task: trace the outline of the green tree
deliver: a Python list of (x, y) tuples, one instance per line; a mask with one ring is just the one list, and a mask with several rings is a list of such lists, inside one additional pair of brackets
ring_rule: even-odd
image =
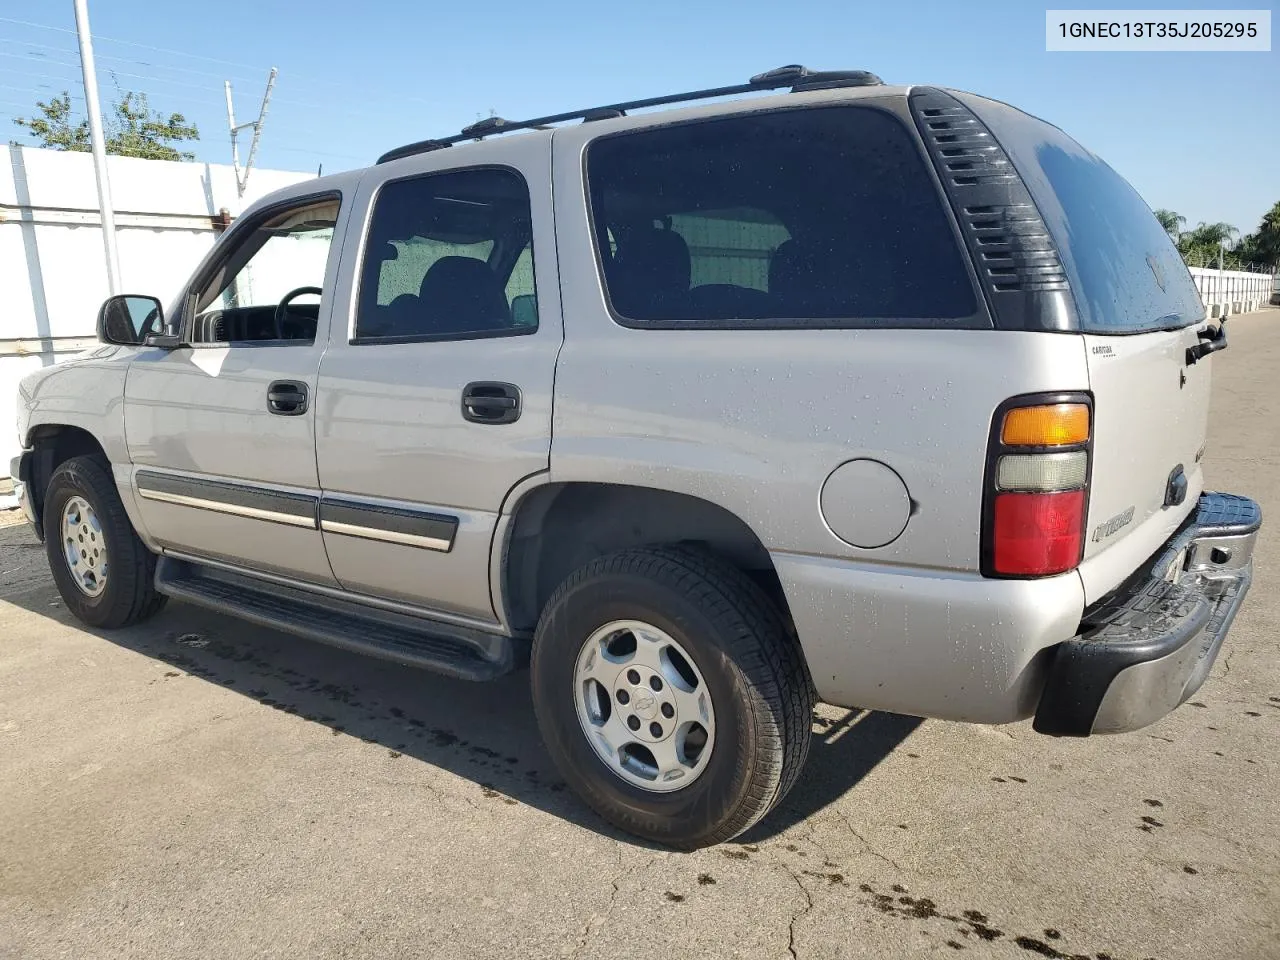
[(31, 118), (15, 118), (14, 123), (39, 139), (45, 147), (66, 151), (88, 152), (91, 148), (87, 119), (73, 124), (69, 92), (64, 91), (62, 95), (53, 97), (47, 102), (37, 102), (36, 106), (42, 116)]
[[(125, 92), (113, 105), (105, 123), (105, 149), (108, 154), (166, 160), (194, 160), (194, 153), (177, 149), (173, 144), (199, 140), (197, 125), (188, 123), (182, 114), (175, 113), (165, 116), (150, 109), (146, 94)], [(47, 102), (36, 102), (41, 116), (30, 118), (16, 118), (13, 122), (40, 140), (42, 146), (59, 150), (87, 152), (91, 147), (87, 120), (73, 118), (69, 93), (65, 91)]]
[(1244, 237), (1237, 248), (1242, 260), (1270, 266), (1280, 265), (1280, 202), (1276, 202), (1263, 217), (1257, 231)]
[(1163, 228), (1176, 243), (1181, 233), (1181, 229), (1186, 222), (1185, 217), (1173, 211), (1161, 208), (1154, 211), (1155, 216)]
[(1237, 228), (1224, 222), (1208, 224), (1201, 222), (1193, 229), (1181, 233), (1178, 240), (1178, 248), (1184, 259), (1190, 264), (1203, 266), (1217, 261), (1221, 251), (1231, 251), (1234, 246), (1234, 239), (1239, 233)]

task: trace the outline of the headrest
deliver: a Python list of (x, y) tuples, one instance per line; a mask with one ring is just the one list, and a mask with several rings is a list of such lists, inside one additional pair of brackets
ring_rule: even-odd
[(502, 285), (486, 262), (471, 257), (447, 256), (435, 262), (423, 277), (419, 293), (420, 306), (430, 319), (459, 330), (492, 329), (510, 326), (510, 312)]
[(687, 244), (679, 234), (673, 231), (654, 228), (629, 235), (624, 245), (620, 245), (618, 253), (618, 265), (624, 268), (629, 278), (665, 292), (685, 292), (690, 288), (691, 260)]

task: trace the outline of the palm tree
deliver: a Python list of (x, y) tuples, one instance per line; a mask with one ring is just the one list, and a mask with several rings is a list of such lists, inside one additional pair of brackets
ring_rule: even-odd
[(1209, 224), (1201, 222), (1192, 233), (1198, 243), (1206, 245), (1230, 247), (1234, 237), (1239, 235), (1239, 230), (1235, 227), (1224, 222)]
[(1154, 211), (1154, 215), (1162, 227), (1176, 243), (1181, 233), (1181, 227), (1187, 222), (1185, 217), (1173, 211), (1162, 208)]
[(1280, 202), (1276, 202), (1263, 217), (1257, 231), (1243, 238), (1237, 248), (1244, 259), (1267, 265), (1274, 265), (1280, 263)]
[(1234, 244), (1233, 238), (1239, 234), (1238, 228), (1224, 222), (1208, 224), (1200, 221), (1194, 229), (1181, 233), (1177, 242), (1178, 248), (1187, 262), (1193, 265), (1208, 265), (1215, 261), (1220, 261), (1224, 252), (1233, 248)]

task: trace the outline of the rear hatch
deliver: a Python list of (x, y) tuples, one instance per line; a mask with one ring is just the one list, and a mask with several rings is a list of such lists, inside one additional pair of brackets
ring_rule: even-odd
[(1120, 175), (1057, 128), (1007, 106), (977, 97), (963, 97), (1000, 141), (1029, 188), (1063, 260), (1082, 330), (1094, 402), (1093, 449), (1082, 576), (1089, 603), (1113, 589), (1164, 543), (1190, 513), (1203, 486), (1201, 464), (1205, 446), (1210, 392), (1210, 358), (1188, 363), (1188, 349), (1201, 342), (1205, 311), (1192, 279), (1174, 245), (1141, 197)]

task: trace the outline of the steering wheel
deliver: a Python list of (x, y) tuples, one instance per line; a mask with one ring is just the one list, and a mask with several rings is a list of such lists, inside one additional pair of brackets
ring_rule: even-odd
[(313, 286), (305, 286), (294, 289), (285, 295), (276, 308), (274, 315), (274, 328), (276, 339), (282, 340), (287, 339), (284, 330), (285, 319), (288, 313), (287, 307), (290, 302), (297, 297), (306, 294), (323, 295), (322, 288)]

